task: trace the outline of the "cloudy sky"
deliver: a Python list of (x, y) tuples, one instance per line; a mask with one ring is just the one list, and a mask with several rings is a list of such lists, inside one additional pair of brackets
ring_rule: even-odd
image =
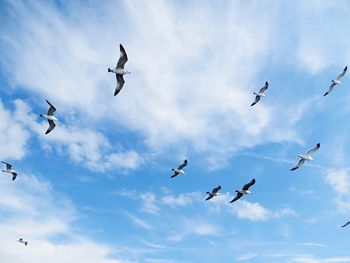
[[(6, 263), (69, 262), (102, 263), (277, 262), (317, 263), (350, 262), (350, 228), (340, 229), (341, 225), (350, 220), (350, 175), (349, 156), (350, 76), (345, 76), (342, 84), (326, 97), (322, 96), (331, 82), (350, 61), (350, 39), (346, 33), (350, 25), (350, 3), (346, 1), (159, 1), (36, 1), (4, 1), (0, 8), (0, 159), (12, 163), (18, 172), (18, 178), (13, 182), (8, 174), (0, 175), (0, 257)], [(128, 54), (126, 84), (118, 97), (113, 96), (116, 80), (106, 69), (115, 65), (119, 56), (119, 43), (123, 44)], [(58, 122), (55, 130), (48, 135), (44, 135), (48, 125), (38, 114), (47, 112), (46, 98), (56, 106)], [(288, 170), (297, 162), (297, 156), (319, 142), (322, 148), (314, 154), (314, 160), (293, 173)], [(228, 204), (237, 189), (253, 178), (257, 181), (251, 189), (254, 194), (232, 204)], [(250, 108), (255, 92), (268, 80), (270, 85), (266, 95), (256, 106)], [(171, 168), (178, 166), (186, 157), (189, 163), (185, 174), (170, 180)], [(204, 203), (205, 193), (218, 185), (222, 185), (221, 196)], [(27, 248), (16, 242), (20, 236), (29, 241)]]

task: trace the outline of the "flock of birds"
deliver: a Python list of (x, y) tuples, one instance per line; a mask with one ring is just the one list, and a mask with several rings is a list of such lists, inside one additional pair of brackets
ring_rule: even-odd
[[(118, 95), (124, 86), (125, 82), (124, 75), (132, 73), (124, 69), (125, 64), (128, 60), (127, 54), (121, 43), (120, 46), (120, 56), (117, 64), (115, 68), (108, 68), (108, 72), (114, 73), (116, 77), (117, 83), (114, 94), (114, 96)], [(56, 107), (47, 100), (46, 101), (49, 107), (47, 114), (40, 114), (40, 116), (48, 121), (49, 127), (44, 134), (48, 135), (56, 126), (55, 121), (59, 120), (53, 115), (56, 111)], [(303, 165), (305, 161), (313, 161), (311, 154), (317, 151), (320, 147), (320, 143), (318, 143), (304, 154), (298, 154), (299, 159), (298, 163), (294, 167), (289, 170), (293, 171), (299, 168)], [(252, 194), (248, 189), (255, 184), (256, 180), (252, 179), (251, 181), (243, 186), (241, 190), (235, 190), (236, 196), (229, 202), (232, 203), (240, 199), (242, 196)], [(347, 65), (341, 73), (337, 76), (335, 80), (332, 80), (331, 84), (327, 92), (322, 96), (326, 96), (333, 91), (336, 86), (341, 84), (341, 80), (347, 72)], [(254, 92), (255, 98), (254, 102), (249, 106), (254, 106), (260, 101), (261, 97), (265, 97), (265, 92), (269, 86), (268, 82), (266, 81), (263, 87), (260, 89), (258, 93)], [(172, 179), (180, 174), (185, 174), (184, 169), (188, 163), (188, 161), (184, 159), (183, 163), (176, 168), (172, 168), (173, 174), (171, 177)], [(12, 182), (17, 178), (17, 172), (14, 170), (12, 165), (6, 162), (2, 161), (2, 163), (6, 165), (6, 170), (1, 171), (12, 175)], [(204, 201), (207, 201), (218, 195), (218, 194), (221, 189), (220, 185), (216, 187), (210, 192), (207, 192), (208, 196)], [(21, 243), (27, 246), (28, 242), (20, 238), (17, 242)], [(349, 222), (340, 227), (345, 227), (350, 225), (350, 220)]]

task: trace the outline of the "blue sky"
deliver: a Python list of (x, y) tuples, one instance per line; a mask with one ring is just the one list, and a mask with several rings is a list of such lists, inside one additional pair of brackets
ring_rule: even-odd
[[(350, 61), (350, 38), (345, 34), (350, 25), (350, 4), (346, 1), (165, 1), (150, 1), (67, 1), (1, 1), (0, 80), (0, 159), (12, 163), (20, 175), (14, 183), (6, 173), (0, 176), (0, 255), (5, 263), (34, 262), (139, 263), (230, 262), (298, 262), (303, 263), (350, 262), (348, 245), (350, 228), (340, 229), (341, 225), (350, 219), (349, 128), (349, 76), (327, 97), (322, 96), (333, 80)], [(120, 94), (114, 98), (115, 77), (106, 70), (115, 65), (119, 55), (118, 44), (124, 45), (129, 58), (126, 68), (131, 71)], [(45, 136), (47, 124), (38, 114), (47, 112), (46, 98), (56, 106), (58, 122), (55, 131)], [(296, 163), (298, 154), (303, 153), (318, 142), (322, 143), (320, 150), (314, 154), (314, 160), (293, 173), (288, 170)], [(230, 204), (234, 191), (252, 179), (256, 179), (252, 195)], [(270, 85), (265, 97), (254, 107), (249, 106), (254, 99), (253, 91), (257, 91), (267, 79)], [(171, 168), (178, 166), (186, 157), (189, 161), (185, 174), (170, 180)], [(223, 186), (219, 196), (207, 202), (205, 193), (218, 185)], [(28, 247), (21, 247), (16, 241), (20, 236), (29, 241)]]

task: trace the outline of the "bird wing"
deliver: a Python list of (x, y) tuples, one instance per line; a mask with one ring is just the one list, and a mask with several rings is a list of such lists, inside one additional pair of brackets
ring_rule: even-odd
[(340, 80), (345, 74), (347, 70), (347, 66), (343, 69), (342, 73), (339, 74), (336, 78), (336, 80)]
[(313, 148), (309, 149), (306, 153), (306, 155), (309, 155), (317, 151), (320, 147), (320, 143), (317, 143)]
[(242, 190), (248, 190), (251, 186), (255, 184), (256, 180), (254, 179), (253, 178), (250, 182), (243, 186)]
[(348, 222), (342, 226), (341, 225), (342, 228), (348, 226), (350, 223), (350, 221)]
[(211, 193), (207, 193), (210, 195), (204, 200), (206, 201), (212, 199), (214, 197)]
[(332, 83), (329, 88), (329, 90), (323, 95), (325, 96), (329, 94), (334, 88), (336, 85), (336, 83), (332, 82)]
[(268, 88), (268, 82), (266, 81), (264, 86), (260, 89), (259, 93), (264, 93)]
[(172, 178), (176, 177), (179, 173), (175, 171), (174, 170), (174, 174), (170, 177)]
[(232, 203), (236, 201), (242, 197), (244, 195), (242, 193), (238, 192), (237, 193), (236, 197), (232, 200), (229, 202)]
[(124, 76), (120, 74), (116, 74), (117, 84), (117, 86), (115, 90), (114, 96), (115, 96), (120, 92), (124, 85), (125, 81), (123, 77)]
[(12, 172), (13, 177), (12, 175), (12, 181), (14, 181), (16, 179), (17, 175), (18, 174), (14, 172), (13, 174)]
[(49, 120), (48, 119), (49, 127), (46, 132), (45, 134), (47, 134), (53, 130), (55, 128), (56, 124), (53, 122), (55, 121)]
[(178, 168), (179, 170), (184, 168), (187, 164), (187, 159), (185, 160), (184, 161)]
[(128, 61), (128, 58), (125, 50), (123, 46), (120, 43), (120, 56), (117, 64), (117, 68), (125, 69), (124, 68), (125, 63)]
[(221, 188), (221, 186), (219, 186), (215, 188), (212, 190), (212, 194), (213, 192), (214, 194), (218, 192)]
[(253, 106), (258, 102), (259, 102), (260, 98), (261, 97), (257, 95), (255, 98), (255, 101), (250, 105)]
[(12, 165), (6, 162), (2, 161), (2, 163), (6, 164), (6, 168), (7, 170), (11, 170), (12, 169)]
[(304, 164), (305, 160), (304, 159), (300, 159), (297, 165), (290, 170), (291, 171), (293, 171), (299, 168)]
[(50, 106), (48, 110), (47, 115), (53, 115), (53, 114), (56, 110), (56, 109), (47, 99), (46, 101), (49, 105)]

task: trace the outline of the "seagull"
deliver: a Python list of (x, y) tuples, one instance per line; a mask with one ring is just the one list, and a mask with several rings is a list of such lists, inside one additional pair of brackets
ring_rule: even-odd
[(17, 240), (17, 242), (22, 243), (26, 246), (28, 245), (28, 242), (23, 240), (22, 238), (19, 238), (19, 240)]
[(305, 160), (310, 161), (314, 160), (313, 159), (311, 155), (313, 153), (317, 151), (320, 147), (320, 143), (317, 143), (316, 146), (315, 146), (307, 151), (304, 155), (300, 154), (298, 155), (300, 159), (295, 167), (294, 167), (289, 171), (293, 171), (299, 168), (304, 164)]
[(340, 79), (344, 76), (347, 70), (347, 66), (343, 69), (342, 73), (341, 73), (337, 76), (335, 80), (332, 80), (332, 82), (330, 86), (328, 91), (322, 96), (324, 96), (328, 95), (335, 87), (336, 85), (340, 85), (341, 83)]
[(268, 88), (268, 82), (266, 81), (264, 86), (260, 89), (258, 93), (253, 92), (253, 94), (255, 94), (256, 95), (255, 100), (251, 105), (252, 106), (253, 106), (260, 101), (260, 97), (265, 97), (264, 91), (265, 92)]
[(45, 134), (47, 134), (51, 132), (54, 129), (56, 125), (54, 122), (59, 120), (54, 116), (54, 111), (55, 113), (56, 109), (47, 99), (46, 101), (49, 105), (50, 106), (46, 115), (44, 114), (40, 114), (40, 117), (42, 117), (48, 120), (49, 126)]
[(187, 164), (187, 159), (185, 159), (183, 163), (176, 169), (173, 168), (172, 171), (175, 173), (170, 177), (173, 178), (177, 176), (177, 175), (181, 173), (181, 174), (185, 174), (184, 169), (184, 168)]
[(12, 168), (12, 165), (6, 162), (2, 161), (2, 163), (6, 164), (6, 170), (2, 170), (2, 172), (4, 172), (11, 173), (12, 175), (12, 181), (14, 181), (15, 180), (17, 176), (17, 172)]
[(348, 222), (342, 226), (341, 227), (343, 228), (349, 225), (350, 223), (350, 221)]
[(128, 58), (125, 50), (123, 46), (120, 43), (120, 56), (116, 67), (113, 69), (108, 68), (108, 72), (111, 72), (116, 74), (117, 84), (114, 95), (115, 96), (120, 92), (123, 87), (125, 82), (123, 76), (123, 75), (132, 73), (124, 69), (124, 66), (128, 60)]
[(253, 178), (250, 182), (243, 186), (242, 190), (236, 190), (235, 192), (237, 193), (235, 198), (234, 199), (229, 202), (232, 203), (238, 200), (239, 199), (244, 195), (252, 194), (248, 189), (253, 185), (255, 184), (256, 180), (254, 179)]
[(221, 188), (220, 184), (219, 186), (213, 189), (212, 192), (207, 192), (208, 196), (209, 195), (205, 200), (205, 201), (209, 200), (215, 196), (219, 195), (218, 194), (218, 192)]

